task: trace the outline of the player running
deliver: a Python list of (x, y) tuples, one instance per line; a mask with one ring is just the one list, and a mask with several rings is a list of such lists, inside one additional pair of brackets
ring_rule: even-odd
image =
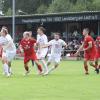
[[(98, 65), (98, 61), (100, 57), (100, 37), (99, 35), (96, 39), (96, 43), (95, 41), (96, 46), (97, 50), (96, 48), (97, 51), (96, 52), (95, 65), (95, 67), (96, 65), (99, 70), (100, 65)], [(99, 71), (98, 72), (99, 74)]]
[[(30, 39), (34, 39), (32, 36), (32, 31), (29, 31), (29, 33)], [(35, 61), (31, 60), (32, 64), (32, 66), (34, 66), (34, 62)]]
[(44, 47), (42, 48), (49, 47), (50, 45), (51, 49), (51, 53), (48, 59), (48, 61), (47, 66), (48, 66), (53, 62), (54, 62), (54, 66), (53, 67), (49, 69), (50, 70), (45, 73), (43, 74), (46, 75), (50, 73), (50, 72), (57, 68), (60, 62), (61, 58), (61, 53), (63, 49), (62, 47), (65, 46), (63, 47), (67, 47), (67, 44), (65, 43), (66, 42), (61, 39), (60, 38), (60, 33), (55, 33), (54, 37), (55, 38), (47, 43), (49, 44), (47, 44), (41, 47)]
[(2, 60), (4, 73), (8, 78), (10, 76), (12, 72), (11, 71), (11, 62), (14, 58), (16, 54), (16, 48), (14, 43), (13, 40), (8, 32), (8, 31), (7, 27), (3, 26), (1, 30), (0, 44), (0, 46), (1, 44), (3, 49), (2, 50)]
[(23, 38), (20, 43), (20, 49), (22, 53), (24, 50), (24, 67), (26, 71), (25, 74), (26, 76), (29, 72), (28, 62), (31, 60), (33, 60), (36, 64), (38, 68), (39, 72), (40, 75), (42, 72), (42, 68), (37, 59), (37, 57), (34, 49), (34, 45), (36, 42), (36, 40), (31, 38), (30, 37), (30, 33), (28, 32), (24, 32), (23, 34)]
[(93, 66), (96, 70), (98, 74), (98, 69), (96, 67), (93, 63), (93, 62), (95, 59), (96, 52), (96, 48), (95, 45), (94, 40), (89, 34), (89, 30), (90, 29), (86, 28), (84, 29), (83, 30), (84, 42), (82, 44), (80, 48), (79, 48), (75, 54), (76, 57), (80, 51), (83, 50), (84, 52), (84, 67), (86, 76), (88, 73), (89, 75), (88, 70), (88, 66), (87, 62), (89, 61), (90, 66)]
[(48, 48), (40, 48), (40, 46), (47, 44), (48, 40), (47, 36), (44, 34), (46, 30), (44, 29), (46, 28), (40, 27), (37, 29), (37, 48), (38, 46), (37, 55), (38, 59), (42, 62), (44, 68), (44, 72), (47, 72), (48, 70), (48, 68), (46, 64), (45, 58), (47, 54), (48, 50)]

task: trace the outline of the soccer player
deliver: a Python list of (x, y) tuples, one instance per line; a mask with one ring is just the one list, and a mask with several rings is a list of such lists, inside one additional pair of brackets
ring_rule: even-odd
[(8, 32), (8, 31), (7, 27), (3, 26), (1, 30), (0, 44), (0, 46), (1, 44), (3, 49), (2, 50), (2, 60), (4, 72), (4, 73), (8, 78), (10, 76), (12, 72), (11, 71), (11, 62), (14, 58), (16, 54), (16, 48), (14, 43), (13, 40)]
[[(96, 39), (96, 43), (95, 41), (96, 46), (97, 50), (96, 48), (97, 51), (96, 52), (95, 65), (99, 70), (100, 65), (99, 67), (98, 62), (98, 61), (100, 57), (100, 37), (99, 35)], [(99, 74), (99, 71), (98, 72)]]
[(40, 26), (37, 30), (37, 48), (38, 46), (37, 55), (38, 59), (42, 62), (44, 69), (44, 73), (46, 71), (47, 73), (48, 69), (48, 68), (46, 64), (45, 58), (47, 54), (48, 50), (48, 48), (40, 48), (40, 46), (47, 44), (48, 40), (47, 36), (45, 34), (45, 30), (46, 32), (45, 28), (41, 27)]
[[(29, 33), (30, 39), (34, 39), (32, 36), (32, 31), (29, 31)], [(32, 64), (32, 66), (34, 66), (34, 62), (35, 61), (31, 60)]]
[(48, 66), (53, 62), (54, 62), (54, 66), (51, 68), (50, 68), (48, 72), (44, 73), (44, 75), (46, 75), (50, 73), (52, 71), (57, 68), (60, 62), (61, 58), (61, 53), (63, 49), (62, 47), (67, 47), (67, 44), (65, 43), (66, 42), (61, 39), (60, 38), (60, 33), (55, 33), (54, 35), (54, 39), (48, 42), (49, 43), (41, 47), (43, 47), (44, 48), (49, 46), (50, 48), (51, 46), (51, 53), (48, 59), (47, 66)]
[(96, 70), (97, 71), (98, 71), (96, 67), (93, 62), (95, 59), (96, 52), (96, 48), (95, 45), (94, 40), (89, 34), (89, 29), (88, 28), (84, 28), (83, 31), (84, 41), (81, 46), (77, 51), (75, 54), (76, 57), (80, 51), (83, 50), (84, 52), (84, 64), (85, 74), (88, 75), (89, 74), (88, 70), (88, 66), (87, 62), (89, 61), (89, 64), (95, 68)]
[(39, 72), (39, 74), (42, 74), (42, 68), (37, 59), (37, 57), (33, 47), (34, 47), (34, 45), (36, 42), (36, 40), (31, 38), (30, 37), (29, 33), (30, 34), (29, 32), (24, 32), (23, 34), (23, 38), (20, 43), (20, 50), (23, 51), (24, 51), (24, 67), (26, 71), (25, 74), (26, 76), (29, 72), (28, 62), (31, 60), (33, 60), (36, 64), (38, 68)]

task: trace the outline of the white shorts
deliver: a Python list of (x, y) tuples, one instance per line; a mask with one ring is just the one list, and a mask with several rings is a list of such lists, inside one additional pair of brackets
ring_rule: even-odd
[(60, 56), (51, 56), (53, 55), (49, 56), (48, 61), (49, 62), (53, 62), (58, 64), (60, 62), (61, 58)]
[(46, 51), (37, 51), (37, 53), (36, 54), (38, 59), (44, 59), (46, 57), (47, 53), (48, 50), (44, 50)]
[(16, 50), (12, 50), (14, 51), (7, 51), (3, 52), (2, 57), (6, 57), (8, 61), (12, 61), (14, 58), (16, 54)]

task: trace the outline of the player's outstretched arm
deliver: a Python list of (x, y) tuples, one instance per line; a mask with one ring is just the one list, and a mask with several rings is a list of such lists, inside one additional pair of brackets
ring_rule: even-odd
[(23, 52), (23, 49), (21, 45), (19, 45), (19, 48), (20, 52)]
[(41, 48), (46, 48), (52, 45), (48, 44), (44, 44), (46, 45), (42, 45)]
[(84, 43), (82, 43), (82, 44), (75, 54), (73, 55), (77, 56), (82, 49), (83, 49)]

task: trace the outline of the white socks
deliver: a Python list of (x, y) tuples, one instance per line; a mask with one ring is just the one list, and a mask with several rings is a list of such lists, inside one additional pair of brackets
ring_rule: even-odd
[(44, 71), (48, 72), (48, 68), (46, 63), (45, 60), (41, 60), (42, 63), (44, 68)]
[(12, 73), (11, 67), (8, 68), (9, 73)]
[(9, 70), (9, 66), (5, 63), (4, 65), (3, 63), (3, 68), (5, 75), (9, 76), (10, 75)]
[(48, 72), (50, 73), (51, 72), (55, 69), (54, 65), (52, 68), (50, 68)]

